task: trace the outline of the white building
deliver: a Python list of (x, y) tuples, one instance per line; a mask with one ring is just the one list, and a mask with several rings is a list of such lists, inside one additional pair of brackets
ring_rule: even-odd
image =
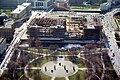
[(12, 18), (16, 20), (24, 17), (27, 16), (30, 11), (31, 7), (31, 3), (23, 3), (22, 5), (18, 5), (16, 9), (14, 11), (13, 10), (11, 14)]
[(101, 11), (108, 11), (111, 7), (111, 2), (107, 2), (100, 5), (100, 7)]
[(7, 46), (6, 43), (6, 39), (5, 39), (1, 37), (0, 38), (0, 54), (1, 54), (5, 51)]
[(46, 9), (51, 6), (54, 2), (54, 0), (35, 0), (34, 3), (34, 8), (39, 9)]

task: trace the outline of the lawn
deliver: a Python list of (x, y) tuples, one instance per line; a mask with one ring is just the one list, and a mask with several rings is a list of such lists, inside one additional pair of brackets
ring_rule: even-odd
[(28, 48), (27, 50), (29, 51), (38, 52), (38, 49), (34, 48)]
[(34, 48), (29, 48), (26, 50), (30, 51), (38, 53), (38, 52), (41, 53), (48, 54), (53, 52), (53, 50), (51, 50), (44, 48), (38, 48), (40, 49)]
[(67, 80), (64, 78), (55, 78), (55, 80)]
[(42, 57), (44, 58), (39, 58), (39, 59), (34, 61), (32, 64), (34, 67), (40, 67), (46, 63), (50, 61), (56, 60), (55, 59), (54, 57)]
[(53, 54), (57, 55), (67, 55), (69, 53), (66, 51), (58, 51)]
[(118, 19), (118, 22), (120, 26), (120, 19)]
[(75, 64), (80, 68), (86, 68), (85, 60), (81, 58), (73, 57), (66, 57), (65, 60), (73, 62)]
[(69, 76), (69, 79), (72, 80), (86, 80), (87, 77), (89, 77), (86, 71), (82, 71), (80, 69), (77, 73), (71, 76)]
[[(87, 59), (93, 63), (96, 69), (96, 73), (100, 78), (101, 76), (102, 70), (101, 57), (100, 57), (101, 55), (99, 54), (97, 55), (95, 55), (83, 56)], [(34, 80), (51, 80), (51, 77), (48, 76), (43, 73), (42, 72), (41, 70), (37, 69), (38, 70), (29, 69), (27, 70), (28, 72), (29, 77), (33, 79)], [(75, 56), (71, 57), (65, 57), (65, 60), (70, 61), (77, 65), (80, 68), (91, 68), (91, 67), (90, 63), (85, 60), (81, 58), (79, 58)], [(3, 75), (4, 76), (0, 77), (0, 80), (29, 80), (25, 77), (26, 76), (22, 74), (24, 74), (24, 70), (22, 70), (24, 69), (20, 70), (19, 69), (15, 71), (17, 71), (17, 78), (13, 79), (11, 77), (10, 73), (6, 70)], [(92, 70), (87, 70), (81, 71), (80, 69), (77, 73), (71, 76), (69, 76), (69, 79), (72, 80), (84, 80), (88, 78), (92, 73)], [(30, 67), (40, 67), (46, 63), (50, 61), (52, 61), (56, 60), (56, 57), (43, 57), (38, 59), (34, 61), (33, 62), (33, 63), (28, 64), (32, 66), (28, 66)], [(20, 59), (22, 59), (21, 63), (22, 62), (27, 63), (34, 58), (32, 57), (34, 56), (38, 57), (37, 55), (25, 53), (22, 53), (20, 57)], [(106, 74), (109, 76), (110, 80), (114, 80), (112, 79), (118, 80), (118, 78), (114, 71), (110, 70), (111, 71), (106, 70)], [(108, 66), (105, 66), (111, 68), (109, 69), (113, 69), (113, 68), (110, 62), (109, 61), (103, 61), (106, 63), (104, 64)], [(57, 54), (68, 54), (68, 52), (61, 52), (59, 50)], [(55, 80), (65, 80), (65, 78), (55, 78)], [(47, 52), (47, 49), (43, 49), (43, 52)], [(13, 57), (12, 55), (12, 60), (14, 56), (15, 57), (16, 57), (15, 53)], [(105, 60), (106, 60), (107, 57), (105, 57)], [(27, 61), (28, 62), (25, 62), (23, 61)], [(26, 56), (25, 57), (25, 58), (22, 57)], [(37, 49), (32, 49), (35, 50)], [(78, 50), (77, 52), (79, 52)], [(27, 59), (28, 57), (28, 60)], [(94, 79), (94, 76), (93, 77)]]
[[(55, 55), (68, 55), (70, 53), (67, 51), (56, 51), (57, 52), (53, 53), (54, 52), (54, 50), (52, 50), (45, 48), (40, 48), (39, 50), (36, 48), (29, 48), (26, 50), (38, 53), (39, 51), (39, 53), (50, 54), (52, 53)], [(76, 50), (72, 52), (71, 50), (71, 55), (73, 53), (77, 53), (77, 54), (81, 52), (81, 50)]]
[(41, 72), (43, 71), (40, 70), (28, 70), (28, 73), (29, 77), (33, 79), (34, 80), (51, 80), (51, 77), (48, 76)]

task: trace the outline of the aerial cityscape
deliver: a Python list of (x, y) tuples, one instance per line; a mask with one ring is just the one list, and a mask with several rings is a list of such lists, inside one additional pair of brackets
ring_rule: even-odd
[(0, 0), (0, 80), (120, 80), (120, 0)]

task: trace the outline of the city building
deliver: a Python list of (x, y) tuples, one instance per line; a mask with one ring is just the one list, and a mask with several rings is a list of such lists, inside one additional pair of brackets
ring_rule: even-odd
[(16, 20), (23, 18), (29, 15), (30, 14), (31, 4), (32, 3), (23, 3), (22, 5), (18, 5), (16, 9), (13, 11), (11, 13), (12, 18)]
[(120, 5), (119, 7), (120, 1), (118, 0), (106, 0), (108, 1), (100, 5), (101, 12), (102, 11), (107, 11), (113, 8), (114, 8), (118, 7), (119, 9)]
[(1, 37), (0, 38), (0, 54), (1, 54), (5, 51), (7, 46), (6, 43), (6, 39)]
[(46, 9), (50, 7), (50, 5), (51, 7), (54, 2), (54, 0), (35, 0), (34, 3), (34, 8), (37, 9)]
[(3, 24), (5, 25), (1, 25), (0, 28), (0, 37), (6, 38), (6, 39), (8, 42), (12, 40), (13, 39), (14, 31), (14, 24), (13, 23), (15, 22), (12, 21), (8, 21)]
[(33, 24), (32, 23), (30, 28), (28, 28), (28, 33), (30, 36), (31, 37), (36, 37), (34, 38), (38, 37), (40, 38), (43, 37), (48, 37), (57, 38), (64, 37), (65, 36), (66, 28), (65, 29), (66, 25), (66, 20), (64, 19), (50, 18), (37, 18), (33, 21), (35, 21)]
[(88, 40), (99, 40), (100, 39), (101, 29), (102, 31), (102, 26), (100, 22), (100, 19), (94, 18), (96, 17), (90, 18), (92, 17), (87, 17), (85, 22), (84, 20), (84, 38)]
[(69, 10), (69, 6), (70, 8), (69, 4), (69, 0), (55, 0), (54, 5), (54, 10)]
[(0, 26), (4, 25), (4, 19), (7, 19), (7, 16), (1, 15), (0, 16)]
[(50, 44), (53, 43), (68, 44), (77, 43), (75, 44), (80, 43), (84, 44), (87, 43), (91, 43), (91, 41), (96, 42), (100, 40), (101, 30), (102, 30), (102, 26), (99, 19), (97, 17), (93, 16), (89, 16), (83, 17), (77, 15), (75, 16), (74, 17), (75, 13), (70, 13), (72, 14), (69, 19), (69, 16), (68, 18), (69, 12), (63, 11), (60, 12), (53, 12), (49, 14), (47, 14), (44, 18), (40, 18), (38, 17), (34, 18), (30, 24), (28, 25), (31, 27), (28, 27), (27, 34), (24, 35), (21, 39), (21, 41), (26, 41), (30, 39), (34, 40), (38, 39), (43, 43), (48, 44), (46, 43)]
[(100, 5), (101, 12), (102, 11), (108, 11), (111, 7), (111, 5), (112, 7), (111, 2), (107, 2)]
[(120, 3), (120, 1), (118, 0), (112, 0), (112, 3), (115, 7), (115, 5), (119, 5)]

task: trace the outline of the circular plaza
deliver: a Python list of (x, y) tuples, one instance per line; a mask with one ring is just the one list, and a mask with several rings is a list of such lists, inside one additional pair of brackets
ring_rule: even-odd
[(46, 63), (42, 66), (42, 68), (41, 69), (43, 73), (49, 76), (54, 77), (66, 77), (70, 76), (74, 74), (78, 71), (78, 66), (69, 61), (51, 61)]

